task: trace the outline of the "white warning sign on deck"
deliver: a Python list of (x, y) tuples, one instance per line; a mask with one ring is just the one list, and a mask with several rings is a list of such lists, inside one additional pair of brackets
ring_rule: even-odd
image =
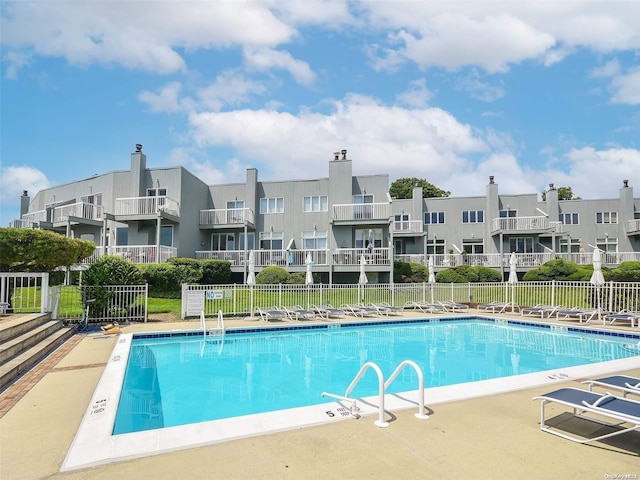
[(200, 315), (200, 312), (204, 311), (205, 296), (205, 292), (201, 290), (192, 290), (187, 292), (187, 301), (186, 316), (196, 316)]

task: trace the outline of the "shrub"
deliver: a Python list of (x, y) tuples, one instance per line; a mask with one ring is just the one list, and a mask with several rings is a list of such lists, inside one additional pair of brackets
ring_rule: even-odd
[[(620, 282), (640, 282), (640, 262), (636, 261), (628, 261), (620, 264), (617, 268), (613, 269), (608, 272), (608, 279), (613, 281)], [(604, 274), (604, 268), (603, 271)]]
[(282, 267), (276, 266), (268, 266), (259, 272), (256, 276), (256, 284), (282, 284), (286, 282), (290, 274)]
[(467, 278), (463, 276), (459, 273), (453, 268), (442, 270), (436, 274), (436, 282), (441, 283), (466, 283), (468, 282)]
[(230, 282), (231, 274), (231, 263), (226, 260), (201, 260), (202, 268), (202, 275), (201, 284), (205, 285), (218, 284), (225, 284)]
[(306, 272), (295, 272), (291, 274), (290, 274), (287, 279), (285, 283), (290, 284), (305, 284), (306, 278)]
[(482, 266), (476, 266), (472, 268), (474, 268), (477, 275), (478, 282), (500, 282), (503, 280), (500, 272), (494, 269), (488, 267)]

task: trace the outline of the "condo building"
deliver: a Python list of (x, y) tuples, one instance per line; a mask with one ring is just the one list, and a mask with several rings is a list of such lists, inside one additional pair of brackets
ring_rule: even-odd
[(183, 167), (149, 168), (140, 143), (131, 155), (130, 169), (105, 173), (42, 190), (31, 198), (26, 190), (21, 197), (20, 218), (11, 222), (13, 227), (46, 229), (95, 242), (97, 247), (93, 259), (105, 254), (122, 256), (136, 263), (158, 263), (175, 256), (230, 261), (233, 281), (241, 284), (247, 277), (249, 252), (253, 250), (256, 274), (266, 266), (279, 265), (291, 272), (304, 272), (311, 261), (315, 277), (322, 283), (357, 283), (362, 261), (370, 283), (392, 283), (394, 261), (427, 263), (430, 256), (437, 270), (462, 264), (487, 266), (508, 275), (510, 254), (515, 251), (519, 274), (557, 257), (589, 265), (594, 247), (603, 250), (603, 264), (612, 267), (629, 260), (640, 261), (640, 202), (628, 180), (622, 180), (617, 199), (558, 200), (558, 190), (551, 183), (542, 200), (539, 193), (501, 195), (497, 179), (489, 176), (484, 196), (424, 198), (421, 186), (415, 186), (410, 199), (395, 199), (389, 195), (389, 174), (353, 175), (352, 162), (344, 149), (328, 158), (328, 177), (305, 180), (260, 181), (258, 169), (247, 168), (245, 183), (208, 185)]

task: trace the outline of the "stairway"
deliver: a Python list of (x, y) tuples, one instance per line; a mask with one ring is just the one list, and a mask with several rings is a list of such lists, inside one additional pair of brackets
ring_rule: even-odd
[(15, 380), (33, 367), (53, 351), (73, 336), (74, 332), (72, 328), (64, 326), (61, 320), (50, 320), (50, 314), (30, 314), (26, 315), (13, 315), (6, 317), (0, 317), (0, 393)]

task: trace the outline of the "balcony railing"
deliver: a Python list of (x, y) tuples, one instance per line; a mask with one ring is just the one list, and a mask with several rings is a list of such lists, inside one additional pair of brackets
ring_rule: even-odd
[(147, 197), (117, 198), (115, 202), (115, 216), (132, 215), (156, 215), (160, 212), (163, 211), (175, 216), (180, 216), (180, 211), (179, 202), (166, 196), (152, 196)]
[(23, 219), (15, 219), (10, 222), (9, 227), (14, 228), (29, 228), (33, 229), (38, 227), (38, 223), (29, 220)]
[(630, 233), (636, 232), (640, 232), (640, 219), (636, 219), (632, 220), (629, 220), (627, 226), (627, 232)]
[(248, 208), (242, 208), (238, 209), (218, 209), (200, 210), (200, 225), (233, 225), (242, 226), (247, 222), (253, 224), (255, 221), (254, 212)]
[(392, 231), (394, 235), (399, 234), (416, 234), (424, 232), (423, 224), (424, 223), (418, 220), (412, 221), (393, 221), (391, 225)]
[[(106, 255), (118, 256), (126, 259), (138, 264), (149, 264), (166, 262), (170, 258), (177, 256), (177, 248), (165, 246), (161, 245), (159, 250), (155, 245), (136, 245), (132, 246), (111, 246), (106, 248)], [(96, 248), (92, 256), (84, 260), (84, 263), (90, 264), (105, 254), (105, 248), (100, 246)]]
[[(368, 265), (391, 266), (390, 248), (375, 248), (371, 249), (353, 248), (342, 248), (334, 250), (319, 249), (303, 250), (254, 250), (254, 257), (255, 267), (263, 267), (277, 265), (285, 267), (301, 267), (306, 266), (307, 256), (311, 255), (314, 266), (343, 265), (356, 266), (360, 264), (360, 258), (363, 254)], [(231, 262), (232, 266), (239, 266), (248, 265), (248, 257), (249, 253), (242, 250), (228, 250), (224, 251), (196, 251), (196, 259), (212, 259), (227, 260)]]
[(496, 218), (492, 220), (492, 232), (501, 231), (532, 231), (545, 230), (550, 228), (550, 223), (548, 217), (544, 216), (532, 216), (528, 217), (518, 217)]
[(338, 221), (385, 220), (389, 220), (391, 207), (389, 203), (364, 203), (360, 204), (337, 204), (332, 206), (332, 216), (333, 220)]
[(76, 203), (55, 207), (53, 211), (53, 222), (58, 222), (67, 221), (70, 216), (93, 220), (102, 220), (103, 206), (84, 202), (76, 202)]

